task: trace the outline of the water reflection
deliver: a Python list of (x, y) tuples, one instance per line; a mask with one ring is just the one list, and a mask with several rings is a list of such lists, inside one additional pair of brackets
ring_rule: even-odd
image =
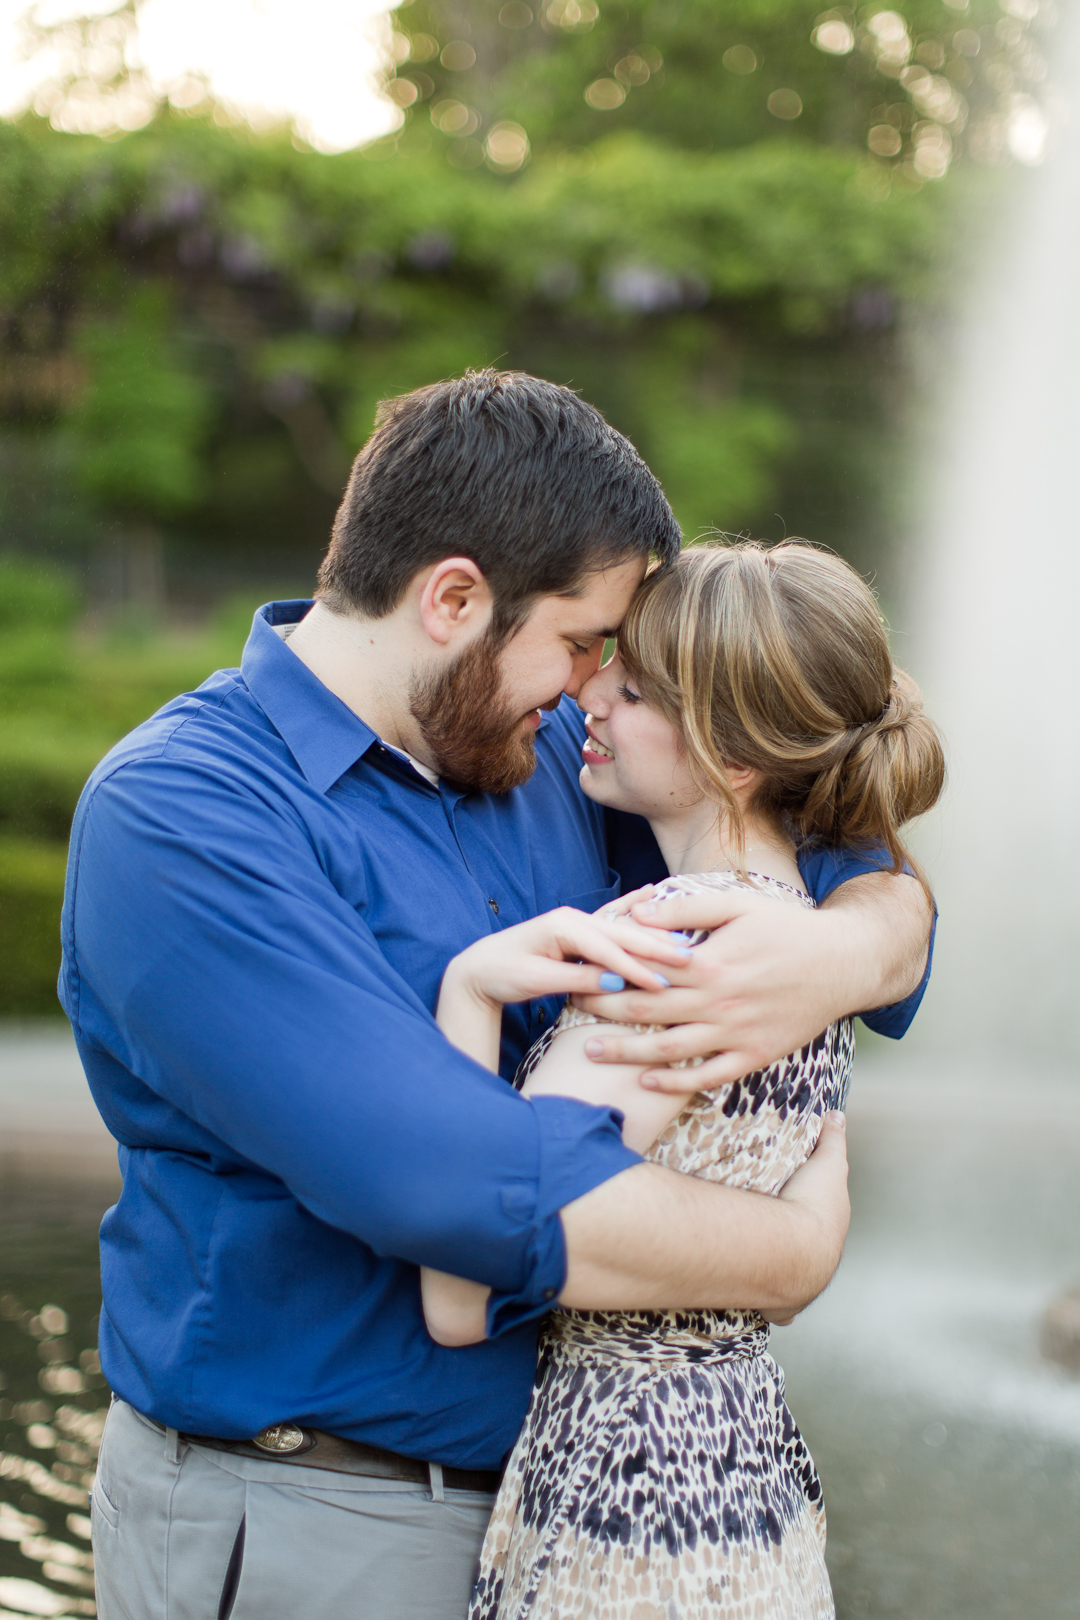
[(8, 1133), (9, 1150), (0, 1163), (0, 1431), (0, 1620), (37, 1615), (62, 1619), (95, 1615), (88, 1498), (108, 1400), (95, 1349), (98, 1308), (97, 1224), (114, 1194), (114, 1176), (77, 1160), (58, 1172), (56, 1159), (47, 1162), (9, 1148), (16, 1133)]

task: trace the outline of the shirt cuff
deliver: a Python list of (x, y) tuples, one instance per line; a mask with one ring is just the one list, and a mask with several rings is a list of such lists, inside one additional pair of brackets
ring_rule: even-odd
[(529, 1100), (536, 1113), (539, 1141), (539, 1173), (535, 1191), (531, 1237), (528, 1243), (526, 1277), (522, 1288), (513, 1293), (492, 1292), (487, 1310), (487, 1334), (491, 1340), (546, 1314), (554, 1307), (566, 1277), (566, 1250), (560, 1210), (606, 1180), (641, 1162), (641, 1156), (624, 1146), (621, 1134), (623, 1115), (617, 1109), (596, 1107), (568, 1098), (544, 1095)]

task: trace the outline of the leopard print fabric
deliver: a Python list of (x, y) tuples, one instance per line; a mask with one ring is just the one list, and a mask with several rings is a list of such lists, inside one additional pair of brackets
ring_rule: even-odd
[[(817, 1471), (784, 1399), (783, 1373), (767, 1353), (768, 1325), (748, 1311), (586, 1312), (559, 1309), (546, 1324), (530, 1411), (508, 1465), (484, 1543), (469, 1620), (833, 1620), (835, 1612), (824, 1558), (825, 1517)], [(697, 1094), (644, 1156), (670, 1169), (774, 1195), (812, 1150), (826, 1110), (844, 1106), (855, 1044), (850, 1020), (832, 1026), (803, 1049), (717, 1094)], [(748, 886), (733, 873), (678, 876), (657, 887), (661, 896)], [(531, 1071), (560, 1030), (597, 1019), (568, 1007), (553, 1030), (525, 1059), (518, 1080)], [(784, 901), (813, 905), (808, 896), (776, 880), (751, 875), (751, 887)]]

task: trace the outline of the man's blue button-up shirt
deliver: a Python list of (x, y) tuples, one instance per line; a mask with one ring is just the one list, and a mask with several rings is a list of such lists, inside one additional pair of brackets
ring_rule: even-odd
[[(139, 1410), (181, 1431), (240, 1438), (284, 1418), (448, 1465), (494, 1468), (512, 1443), (529, 1400), (538, 1321), (562, 1287), (566, 1260), (558, 1209), (633, 1163), (614, 1113), (562, 1098), (525, 1102), (505, 1081), (559, 1007), (556, 999), (506, 1009), (501, 1079), (446, 1044), (432, 1017), (445, 962), (475, 939), (565, 902), (591, 911), (628, 884), (663, 875), (646, 823), (606, 816), (579, 791), (581, 716), (566, 702), (537, 732), (537, 770), (528, 784), (498, 799), (431, 785), (330, 693), (289, 650), (274, 628), (300, 619), (308, 603), (277, 603), (257, 614), (240, 670), (216, 673), (197, 692), (175, 699), (111, 751), (87, 784), (75, 818), (64, 917), (61, 992), (99, 1110), (119, 1143), (124, 1192), (102, 1225), (101, 1357), (110, 1386)], [(490, 1340), (462, 1351), (437, 1347), (424, 1330), (416, 1268), (422, 1262), (491, 1284)], [(829, 851), (803, 863), (815, 899), (876, 861)], [(869, 1020), (886, 1033), (903, 1033), (922, 992)]]

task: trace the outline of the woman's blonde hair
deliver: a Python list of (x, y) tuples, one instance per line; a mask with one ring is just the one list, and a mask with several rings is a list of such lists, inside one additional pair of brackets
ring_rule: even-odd
[(675, 726), (685, 741), (690, 768), (702, 791), (718, 801), (728, 820), (737, 867), (745, 841), (743, 820), (725, 766), (753, 767), (763, 778), (753, 807), (779, 816), (798, 845), (813, 839), (829, 845), (885, 845), (897, 873), (908, 865), (926, 888), (926, 880), (900, 840), (900, 827), (935, 804), (945, 781), (943, 748), (912, 678), (894, 667), (884, 625), (871, 590), (847, 562), (800, 540), (768, 547), (752, 542), (692, 546), (671, 567), (646, 579), (619, 632), (619, 654), (643, 696)]

